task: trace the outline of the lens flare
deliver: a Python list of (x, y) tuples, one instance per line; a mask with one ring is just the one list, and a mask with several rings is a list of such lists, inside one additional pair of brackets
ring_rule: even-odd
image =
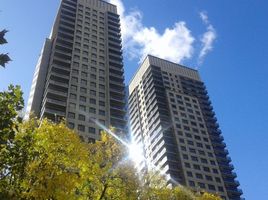
[(143, 148), (144, 147), (140, 144), (138, 144), (133, 141), (130, 143), (127, 142), (122, 139), (108, 128), (99, 122), (98, 120), (91, 118), (92, 123), (93, 122), (102, 129), (112, 136), (118, 141), (126, 147), (128, 148), (128, 156), (135, 164), (138, 170), (139, 170), (140, 166), (144, 165), (149, 167), (156, 172), (161, 175), (164, 176), (167, 181), (171, 181), (174, 184), (178, 186), (181, 186), (176, 180), (172, 179), (172, 177), (161, 169), (161, 168), (153, 163), (149, 158), (145, 158)]
[(143, 151), (142, 146), (133, 142), (129, 144), (128, 145), (129, 157), (136, 165), (140, 165), (145, 159), (143, 155)]

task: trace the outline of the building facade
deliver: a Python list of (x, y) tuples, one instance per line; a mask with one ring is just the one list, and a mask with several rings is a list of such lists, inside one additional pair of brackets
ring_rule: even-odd
[(162, 59), (151, 56), (147, 56), (131, 81), (129, 87), (129, 110), (130, 126), (134, 140), (138, 143), (142, 143), (147, 162), (162, 169), (172, 180), (198, 191), (203, 190), (213, 193), (219, 194), (223, 199), (230, 200), (241, 200), (242, 191), (238, 188), (239, 183), (236, 179), (236, 175), (233, 171), (234, 169), (222, 135), (204, 84), (201, 80), (197, 71)]
[(47, 118), (58, 122), (61, 118), (65, 118), (69, 127), (77, 130), (82, 138), (87, 141), (90, 140), (98, 139), (100, 129), (93, 120), (97, 120), (104, 125), (116, 127), (118, 131), (125, 130), (126, 124), (126, 101), (122, 52), (120, 28), (120, 21), (116, 6), (100, 0), (62, 0), (53, 27), (50, 37), (46, 40), (38, 62), (35, 71), (25, 117), (27, 120), (31, 112), (42, 119)]

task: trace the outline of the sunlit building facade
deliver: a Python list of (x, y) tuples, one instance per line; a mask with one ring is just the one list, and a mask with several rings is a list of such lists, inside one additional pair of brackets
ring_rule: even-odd
[(136, 143), (141, 143), (144, 148), (144, 152), (147, 162), (146, 166), (156, 166), (168, 175), (173, 182), (177, 182), (198, 191), (206, 190), (210, 192), (219, 194), (223, 199), (230, 200), (241, 200), (242, 191), (238, 188), (239, 183), (236, 179), (236, 175), (233, 171), (234, 169), (222, 135), (204, 84), (199, 77), (198, 71), (152, 56), (147, 56), (131, 81), (129, 87), (129, 109), (130, 127), (134, 139)]
[(97, 120), (107, 127), (111, 126), (116, 127), (118, 131), (124, 131), (126, 127), (126, 101), (121, 40), (120, 27), (120, 21), (116, 6), (101, 0), (62, 0), (53, 27), (50, 37), (46, 40), (37, 65), (35, 71), (30, 94), (25, 118), (29, 118), (29, 114), (33, 113), (42, 119), (45, 118), (55, 121), (65, 118), (69, 127), (78, 130), (81, 137), (86, 141), (94, 140), (99, 138), (99, 133), (101, 129), (91, 120)]

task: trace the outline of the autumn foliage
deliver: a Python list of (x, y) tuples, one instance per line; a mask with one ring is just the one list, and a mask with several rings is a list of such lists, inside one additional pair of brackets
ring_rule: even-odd
[(28, 200), (99, 200), (187, 200), (219, 200), (221, 199), (209, 193), (197, 194), (181, 186), (170, 188), (165, 184), (162, 178), (152, 173), (142, 174), (137, 172), (132, 161), (128, 159), (127, 149), (115, 141), (110, 135), (103, 133), (100, 140), (93, 143), (85, 143), (81, 141), (76, 132), (67, 128), (64, 122), (59, 124), (55, 124), (45, 119), (41, 121), (34, 118), (23, 123), (17, 116), (23, 105), (20, 89), (12, 86), (9, 91), (0, 93), (0, 110), (5, 110), (6, 115), (2, 111), (0, 119), (0, 199), (9, 200), (15, 200), (19, 199)]

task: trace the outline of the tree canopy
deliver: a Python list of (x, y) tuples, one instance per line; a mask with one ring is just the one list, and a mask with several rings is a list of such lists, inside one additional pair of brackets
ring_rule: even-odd
[(128, 159), (128, 150), (108, 134), (102, 132), (101, 140), (94, 143), (85, 143), (81, 141), (77, 133), (67, 127), (65, 121), (57, 124), (51, 122), (45, 119), (41, 121), (37, 119), (33, 118), (23, 123), (18, 114), (23, 107), (22, 93), (19, 86), (10, 86), (7, 92), (0, 92), (0, 137), (1, 141), (0, 158), (0, 199), (11, 200), (23, 199), (24, 200), (37, 200), (41, 199), (54, 200), (89, 200), (93, 199), (100, 200), (165, 200), (169, 199), (174, 200), (219, 200), (221, 199), (209, 193), (197, 194), (183, 187), (167, 187), (161, 176), (149, 173), (142, 174), (137, 172), (132, 161)]

